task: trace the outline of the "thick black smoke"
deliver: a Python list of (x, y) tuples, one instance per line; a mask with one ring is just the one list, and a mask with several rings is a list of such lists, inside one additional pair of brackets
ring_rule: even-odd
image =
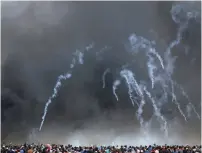
[[(172, 20), (170, 11), (174, 2), (2, 2), (1, 22), (2, 42), (2, 86), (1, 90), (2, 114), (2, 139), (6, 141), (15, 141), (17, 142), (26, 141), (31, 129), (39, 127), (45, 103), (52, 92), (57, 76), (68, 71), (68, 67), (71, 62), (72, 53), (77, 49), (81, 49), (92, 42), (96, 44), (92, 51), (84, 57), (84, 65), (79, 65), (74, 69), (72, 78), (65, 82), (60, 91), (58, 96), (52, 103), (49, 108), (47, 116), (41, 135), (40, 140), (57, 142), (71, 141), (75, 138), (84, 140), (91, 139), (92, 142), (109, 142), (108, 136), (114, 137), (117, 135), (127, 139), (132, 133), (144, 143), (140, 135), (136, 135), (139, 124), (135, 117), (135, 110), (132, 106), (127, 93), (127, 89), (123, 83), (118, 91), (121, 100), (117, 102), (112, 92), (112, 85), (117, 76), (118, 69), (133, 58), (125, 51), (124, 44), (127, 40), (129, 35), (135, 32), (136, 34), (147, 38), (156, 39), (157, 43), (164, 44), (162, 48), (169, 44), (176, 36), (178, 25)], [(178, 56), (174, 75), (174, 79), (184, 87), (193, 103), (197, 107), (197, 111), (200, 112), (200, 97), (201, 41), (200, 22), (192, 21), (186, 30), (183, 34), (183, 45), (189, 47), (189, 52), (186, 54), (182, 45), (175, 49), (174, 55)], [(192, 143), (200, 141), (200, 121), (193, 118), (189, 123), (184, 123), (183, 119), (177, 123), (183, 123), (176, 125), (172, 132), (178, 132), (180, 138), (173, 138), (182, 143), (188, 142)], [(103, 60), (97, 61), (94, 54), (105, 46), (113, 46), (110, 50), (103, 55)], [(166, 106), (163, 113), (170, 119), (179, 114), (168, 111), (173, 106)], [(102, 74), (108, 67), (111, 71), (106, 76), (106, 88), (102, 89)], [(145, 70), (138, 69), (135, 73), (141, 77), (145, 77)], [(145, 108), (146, 116), (151, 117), (152, 113), (151, 108)], [(196, 7), (200, 13), (200, 2), (196, 2)], [(102, 135), (98, 141), (97, 137), (90, 138), (96, 134)], [(180, 102), (183, 106), (185, 99), (181, 98)], [(88, 137), (82, 138), (80, 132)], [(165, 50), (159, 50), (162, 54)]]

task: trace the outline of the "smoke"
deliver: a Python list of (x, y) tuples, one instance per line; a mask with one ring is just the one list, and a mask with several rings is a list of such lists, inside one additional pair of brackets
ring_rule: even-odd
[[(191, 105), (186, 105), (187, 100), (180, 90), (176, 89), (175, 94), (182, 109), (187, 111), (190, 117), (189, 122), (184, 121), (171, 99), (163, 104), (161, 112), (168, 120), (168, 131), (172, 137), (162, 142), (163, 135), (158, 132), (158, 122), (153, 115), (153, 109), (151, 103), (145, 105), (142, 116), (150, 129), (147, 134), (147, 138), (140, 129), (140, 124), (136, 116), (137, 106), (133, 106), (128, 95), (128, 89), (121, 79), (120, 71), (126, 67), (133, 71), (137, 80), (145, 80), (156, 88), (155, 81), (162, 80), (161, 76), (151, 81), (151, 76), (158, 74), (159, 66), (172, 74), (172, 79), (182, 86), (196, 110), (200, 113), (200, 79), (201, 51), (200, 18), (196, 13), (200, 14), (200, 2), (75, 2), (2, 2), (2, 26), (2, 94), (2, 140), (15, 142), (32, 141), (51, 142), (81, 144), (102, 143), (100, 144), (140, 143), (144, 144), (151, 143), (198, 143), (200, 139), (200, 122), (193, 111), (190, 111)], [(134, 33), (142, 38), (153, 41), (156, 50), (151, 50), (147, 57), (143, 51), (130, 52), (129, 38)], [(48, 110), (42, 131), (38, 132), (44, 108), (48, 99), (52, 94), (56, 82), (59, 75), (67, 73), (71, 71), (72, 77), (63, 82), (56, 96), (48, 107)], [(178, 36), (180, 28), (182, 36), (179, 45), (172, 47), (172, 54), (165, 54), (167, 48)], [(158, 63), (157, 71), (151, 72), (149, 78), (147, 63), (149, 57)], [(95, 44), (89, 51), (79, 56), (79, 64), (75, 64), (74, 57), (76, 53), (83, 52), (88, 44)], [(188, 23), (186, 17), (187, 11), (198, 17), (192, 18)], [(163, 94), (158, 90), (152, 90), (160, 98)], [(108, 69), (111, 73), (104, 74)], [(160, 57), (164, 57), (163, 62)], [(164, 62), (165, 66), (160, 66)]]

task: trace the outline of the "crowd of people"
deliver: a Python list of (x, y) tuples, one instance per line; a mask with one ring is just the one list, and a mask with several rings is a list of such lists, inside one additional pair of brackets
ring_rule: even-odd
[(139, 146), (126, 146), (128, 145), (120, 146), (78, 146), (76, 147), (71, 145), (67, 145), (45, 144), (47, 145), (41, 144), (33, 144), (15, 145), (11, 144), (7, 145), (2, 144), (1, 147), (1, 153), (201, 153), (201, 146), (199, 145), (193, 146), (185, 145), (187, 146), (171, 145), (173, 146), (167, 145), (159, 146), (159, 145)]

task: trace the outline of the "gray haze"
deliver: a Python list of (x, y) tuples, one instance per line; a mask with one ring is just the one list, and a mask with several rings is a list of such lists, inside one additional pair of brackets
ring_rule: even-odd
[[(124, 64), (132, 60), (133, 57), (125, 51), (124, 44), (131, 33), (135, 33), (146, 38), (155, 39), (158, 44), (158, 52), (162, 55), (168, 45), (176, 36), (178, 25), (172, 20), (170, 12), (173, 2), (155, 2), (2, 2), (1, 22), (2, 42), (2, 57), (1, 61), (2, 79), (1, 97), (2, 107), (2, 139), (6, 141), (21, 142), (27, 141), (33, 128), (38, 128), (40, 124), (45, 104), (48, 98), (52, 93), (53, 88), (58, 75), (68, 71), (72, 59), (72, 53), (77, 49), (81, 49), (92, 42), (96, 44), (90, 53), (85, 55), (84, 61), (84, 65), (79, 65), (74, 69), (72, 78), (65, 82), (60, 91), (58, 96), (49, 107), (49, 111), (42, 130), (39, 137), (38, 132), (31, 136), (31, 141), (35, 141), (33, 137), (38, 137), (37, 139), (44, 142), (77, 143), (105, 143), (110, 144), (113, 140), (117, 143), (145, 143), (139, 131), (139, 123), (136, 119), (135, 114), (135, 110), (132, 106), (128, 96), (126, 87), (123, 83), (117, 91), (121, 100), (117, 103), (112, 91), (112, 86), (113, 82), (117, 77), (117, 71)], [(190, 49), (187, 55), (182, 44), (174, 49), (174, 55), (178, 56), (175, 69), (174, 78), (178, 83), (182, 85), (189, 95), (198, 112), (200, 112), (201, 58), (201, 40), (200, 23), (192, 21), (183, 35), (183, 45)], [(200, 142), (200, 121), (193, 116), (187, 124), (180, 118), (171, 120), (172, 126), (170, 130), (173, 137), (169, 138), (171, 143), (196, 143)], [(104, 53), (102, 61), (96, 61), (95, 52), (97, 52), (106, 45), (112, 47), (111, 51)], [(150, 143), (156, 142), (163, 143), (157, 129), (153, 128), (151, 136)], [(102, 74), (108, 67), (112, 71), (106, 75), (106, 88), (102, 89)], [(139, 78), (145, 77), (144, 69), (135, 70)], [(151, 117), (152, 113), (151, 108), (145, 108), (146, 118)], [(191, 9), (195, 9), (200, 12), (200, 2), (193, 2), (195, 3)], [(181, 97), (180, 102), (183, 107), (185, 99)], [(174, 108), (170, 105), (165, 105), (165, 109)], [(172, 113), (171, 119), (180, 114)], [(81, 142), (74, 140), (78, 138)], [(188, 6), (188, 2), (184, 2)]]

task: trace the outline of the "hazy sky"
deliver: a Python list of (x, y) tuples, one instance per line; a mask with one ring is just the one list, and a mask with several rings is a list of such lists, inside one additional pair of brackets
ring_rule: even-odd
[[(77, 49), (81, 49), (92, 42), (96, 44), (91, 53), (85, 55), (84, 61), (84, 65), (79, 65), (74, 69), (72, 78), (65, 82), (57, 97), (50, 106), (42, 133), (41, 140), (47, 141), (49, 139), (55, 141), (56, 136), (52, 137), (55, 133), (58, 136), (56, 141), (67, 141), (65, 135), (82, 139), (79, 132), (92, 135), (95, 133), (106, 136), (110, 134), (114, 137), (115, 133), (122, 133), (121, 137), (125, 139), (132, 133), (136, 135), (137, 131), (133, 131), (139, 124), (135, 117), (135, 111), (128, 96), (126, 86), (122, 83), (118, 92), (121, 100), (117, 103), (112, 91), (112, 86), (113, 82), (117, 77), (117, 70), (124, 64), (132, 60), (133, 57), (125, 51), (124, 44), (132, 32), (147, 38), (155, 39), (159, 48), (158, 52), (162, 55), (170, 41), (175, 39), (178, 28), (178, 25), (172, 20), (170, 11), (174, 2), (155, 2), (2, 2), (2, 9), (1, 28), (2, 34), (2, 102), (2, 136), (13, 141), (25, 141), (30, 129), (39, 127), (45, 103), (52, 92), (57, 76), (69, 70), (69, 65), (72, 59), (72, 54)], [(200, 75), (201, 63), (200, 59), (201, 55), (200, 46), (201, 41), (200, 37), (200, 24), (192, 20), (183, 35), (183, 45), (179, 45), (175, 50), (174, 55), (178, 56), (174, 75), (174, 79), (182, 85), (189, 95), (198, 112), (200, 112)], [(186, 123), (179, 121), (183, 125), (178, 124), (171, 130), (175, 132), (184, 126), (184, 131), (180, 130), (179, 138), (184, 137), (188, 138), (187, 131), (191, 140), (200, 140), (196, 136), (200, 129), (200, 120), (193, 119), (190, 123)], [(104, 54), (102, 61), (96, 61), (95, 53), (105, 46), (112, 46), (112, 49)], [(102, 89), (102, 74), (108, 67), (112, 71), (106, 75), (106, 88)], [(200, 2), (195, 2), (190, 8), (188, 3), (184, 5), (189, 8), (200, 12)], [(145, 77), (144, 69), (135, 70), (139, 77)], [(150, 108), (145, 111), (148, 116), (152, 115)], [(51, 134), (51, 127), (56, 126), (54, 134)], [(108, 134), (109, 128), (117, 129)], [(183, 46), (189, 48), (187, 55)], [(182, 105), (185, 100), (183, 98), (179, 100)], [(91, 139), (98, 142), (97, 137)], [(190, 128), (194, 129), (192, 134)], [(183, 143), (188, 141), (183, 139)]]

